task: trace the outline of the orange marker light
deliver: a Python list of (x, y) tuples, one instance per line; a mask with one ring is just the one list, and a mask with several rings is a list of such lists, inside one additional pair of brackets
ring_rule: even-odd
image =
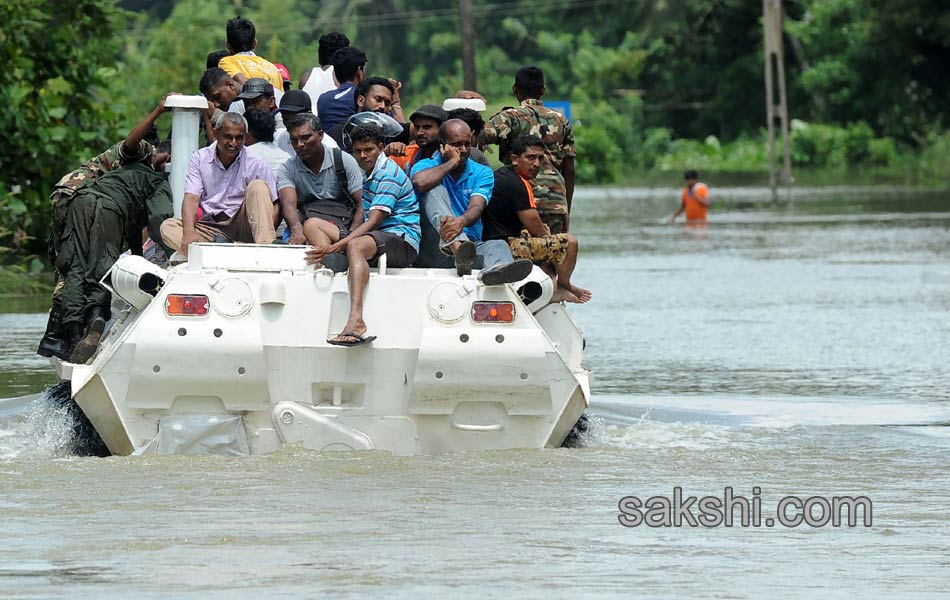
[(166, 297), (165, 306), (166, 315), (175, 316), (200, 316), (207, 315), (210, 307), (209, 298), (203, 295), (192, 295), (170, 294)]
[(510, 302), (500, 302), (478, 301), (473, 303), (471, 314), (472, 320), (477, 323), (512, 323), (515, 315), (514, 304)]

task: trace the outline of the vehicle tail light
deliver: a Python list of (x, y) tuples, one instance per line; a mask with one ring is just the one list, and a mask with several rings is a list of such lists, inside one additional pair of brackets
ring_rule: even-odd
[(471, 316), (474, 322), (493, 323), (510, 323), (514, 321), (515, 308), (513, 302), (500, 302), (478, 301), (473, 303)]
[(210, 304), (208, 296), (202, 295), (192, 295), (170, 294), (166, 297), (165, 306), (165, 310), (168, 315), (175, 316), (202, 316), (208, 314)]

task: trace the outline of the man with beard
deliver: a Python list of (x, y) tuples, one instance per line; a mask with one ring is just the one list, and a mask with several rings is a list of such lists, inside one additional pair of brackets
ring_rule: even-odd
[[(410, 125), (406, 123), (399, 98), (399, 90), (401, 85), (393, 80), (380, 77), (370, 77), (361, 82), (357, 89), (355, 102), (356, 106), (356, 114), (368, 111), (381, 113), (390, 116), (403, 126), (403, 133), (393, 141), (405, 143), (409, 141)], [(346, 148), (344, 137), (345, 121), (338, 124), (325, 133), (331, 138), (342, 148)]]
[(446, 111), (438, 106), (429, 104), (421, 106), (410, 116), (410, 121), (415, 129), (415, 139), (413, 143), (406, 145), (398, 142), (394, 142), (386, 146), (385, 153), (408, 173), (417, 161), (429, 158), (435, 154), (439, 147), (439, 128), (448, 118)]

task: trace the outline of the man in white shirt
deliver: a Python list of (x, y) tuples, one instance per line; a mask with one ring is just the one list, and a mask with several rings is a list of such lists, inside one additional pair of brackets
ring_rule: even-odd
[(307, 93), (312, 100), (311, 113), (317, 114), (317, 101), (321, 94), (339, 87), (340, 83), (336, 80), (331, 62), (331, 58), (338, 49), (351, 45), (349, 39), (343, 34), (336, 32), (331, 32), (322, 36), (319, 41), (318, 52), (319, 67), (311, 68), (302, 75), (299, 82), (299, 88)]
[(252, 107), (244, 115), (248, 123), (248, 130), (245, 140), (245, 147), (250, 154), (259, 158), (267, 163), (276, 176), (278, 168), (292, 156), (280, 148), (274, 143), (275, 123), (274, 116), (267, 112)]

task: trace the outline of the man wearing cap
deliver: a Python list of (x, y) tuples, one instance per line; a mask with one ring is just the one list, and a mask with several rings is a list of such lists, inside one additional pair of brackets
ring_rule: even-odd
[(275, 91), (273, 85), (265, 79), (256, 77), (249, 79), (245, 82), (241, 92), (236, 98), (244, 101), (245, 111), (252, 109), (257, 109), (274, 115), (276, 126), (278, 131), (284, 128), (282, 118), (275, 99)]
[[(279, 104), (279, 111), (282, 117), (282, 120), (287, 121), (295, 115), (309, 112), (312, 104), (310, 96), (305, 92), (301, 90), (291, 90), (284, 95)], [(289, 132), (285, 129), (278, 130), (275, 136), (275, 142), (279, 148), (283, 150), (294, 157), (294, 149), (290, 139)], [(332, 148), (339, 147), (334, 140), (324, 134), (322, 142), (325, 146)]]
[[(226, 113), (216, 126), (216, 142), (198, 150), (191, 156), (186, 174), (181, 218), (166, 219), (161, 226), (161, 235), (167, 246), (186, 254), (190, 243), (215, 241), (219, 236), (235, 242), (270, 244), (275, 240), (276, 201), (277, 197), (275, 176), (266, 163), (248, 152), (245, 146), (247, 124), (244, 116), (234, 113)], [(199, 206), (202, 210), (201, 220), (196, 219)]]
[(284, 92), (289, 91), (292, 87), (292, 80), (288, 68), (282, 64), (274, 63), (274, 65), (283, 80), (283, 84), (282, 91)]
[(437, 105), (427, 104), (419, 107), (410, 117), (410, 121), (415, 128), (415, 141), (407, 146), (398, 142), (390, 143), (385, 149), (386, 154), (398, 165), (408, 173), (417, 161), (429, 158), (439, 149), (439, 127), (448, 119), (446, 111)]
[(460, 276), (469, 274), (476, 265), (476, 257), (482, 257), (484, 270), (478, 277), (487, 285), (510, 283), (522, 279), (530, 273), (533, 264), (528, 260), (514, 261), (507, 241), (500, 240), (482, 241), (481, 215), (491, 199), (494, 183), (494, 173), (490, 168), (468, 159), (472, 143), (471, 130), (463, 120), (449, 119), (439, 129), (440, 146), (438, 151), (430, 158), (418, 161), (410, 172), (411, 182), (419, 197), (421, 209), (425, 211), (429, 225), (423, 224), (422, 246), (416, 266), (429, 267), (443, 266), (433, 259), (433, 254), (425, 245), (434, 237), (425, 230), (434, 230), (435, 246), (444, 254), (454, 256), (455, 269)]

